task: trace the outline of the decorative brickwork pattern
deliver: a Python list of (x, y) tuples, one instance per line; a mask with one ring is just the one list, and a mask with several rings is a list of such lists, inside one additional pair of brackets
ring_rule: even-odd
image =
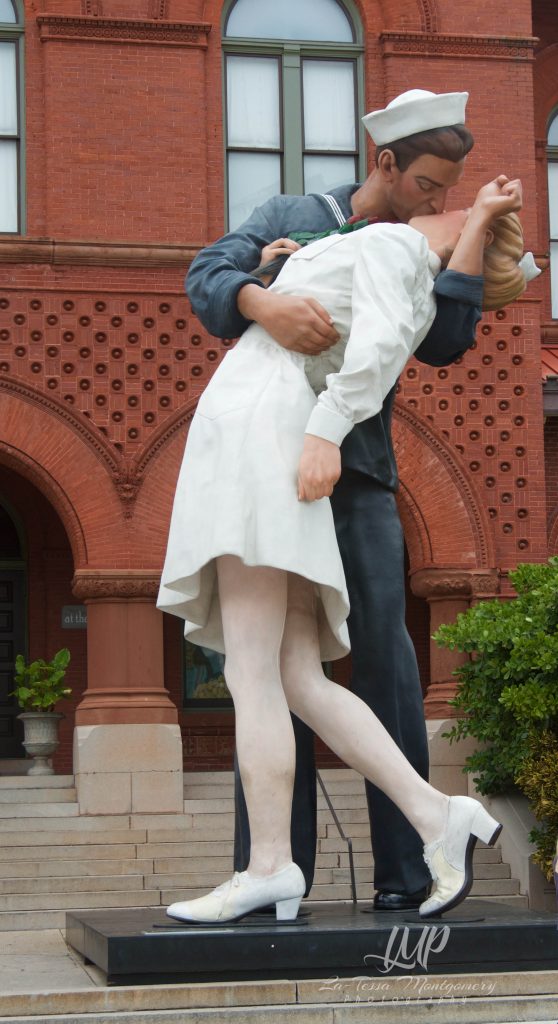
[[(475, 349), (451, 367), (434, 370), (413, 361), (404, 372), (399, 385), (400, 397), (408, 410), (416, 410), (421, 417), (432, 423), (447, 441), (450, 448), (460, 454), (473, 486), (480, 495), (493, 525), (497, 556), (507, 561), (536, 559), (544, 555), (545, 540), (540, 534), (540, 520), (534, 534), (532, 529), (531, 486), (539, 489), (541, 480), (540, 417), (537, 399), (540, 386), (540, 357), (532, 345), (533, 318), (537, 311), (530, 303), (520, 303), (510, 309), (498, 312), (481, 324)], [(531, 437), (536, 446), (530, 449)]]
[(414, 57), (421, 55), (432, 57), (457, 57), (461, 59), (469, 59), (480, 60), (489, 59), (521, 61), (533, 61), (536, 38), (510, 38), (475, 36), (442, 35), (434, 34), (430, 31), (420, 32), (404, 32), (387, 31), (380, 36), (384, 54)]
[(52, 294), (37, 291), (26, 294), (1, 293), (0, 298), (0, 373), (15, 379), (27, 380), (36, 389), (56, 397), (91, 420), (118, 452), (135, 453), (181, 409), (199, 396), (230, 343), (217, 341), (200, 332), (198, 323), (191, 315), (186, 298), (95, 293)]
[(92, 40), (96, 42), (147, 43), (162, 45), (192, 46), (200, 48), (207, 48), (207, 36), (212, 26), (205, 24), (189, 24), (165, 22), (154, 25), (152, 20), (107, 19), (96, 16), (66, 17), (55, 15), (38, 15), (37, 20), (40, 30), (41, 41), (46, 42), (50, 40)]

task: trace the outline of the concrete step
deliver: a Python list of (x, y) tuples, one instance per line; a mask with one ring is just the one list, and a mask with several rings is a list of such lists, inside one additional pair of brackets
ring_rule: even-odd
[[(122, 842), (116, 840), (115, 834), (107, 833), (105, 843), (97, 844), (97, 840), (101, 839), (104, 834), (95, 834), (95, 844), (89, 845), (88, 841), (82, 835), (81, 842), (69, 842), (63, 845), (36, 844), (32, 846), (0, 846), (0, 872), (5, 873), (6, 866), (14, 862), (15, 857), (19, 861), (32, 861), (40, 858), (42, 863), (54, 860), (61, 861), (74, 858), (94, 859), (126, 858), (135, 857), (137, 848), (136, 843), (140, 842), (145, 843), (145, 833), (137, 831), (131, 835), (122, 832)], [(25, 840), (29, 842), (32, 837), (26, 835)], [(72, 841), (77, 838), (73, 834)], [(142, 835), (144, 840), (139, 840)]]
[(88, 819), (81, 817), (76, 819), (61, 820), (59, 829), (55, 819), (49, 823), (49, 830), (43, 831), (40, 824), (34, 830), (35, 820), (28, 823), (26, 828), (18, 831), (0, 832), (0, 861), (15, 855), (10, 851), (14, 848), (24, 849), (53, 846), (60, 842), (60, 846), (85, 846), (89, 843), (115, 845), (122, 844), (145, 843), (147, 838), (146, 829), (113, 828), (105, 817), (102, 825), (92, 828), (86, 826)]
[[(509, 865), (475, 865), (475, 884), (482, 882), (495, 892), (508, 891), (510, 884), (518, 885), (516, 880), (511, 879), (511, 871)], [(350, 867), (334, 868), (329, 869), (333, 874), (332, 880), (341, 882), (350, 881)], [(361, 881), (366, 882), (372, 877), (373, 871), (371, 867), (355, 867), (355, 878), (357, 882)], [(501, 869), (499, 874), (486, 873), (486, 867)], [(504, 891), (499, 887), (504, 883)], [(317, 879), (320, 872), (316, 872)]]
[[(206, 814), (211, 815), (226, 813), (234, 813), (234, 799), (232, 793), (227, 796), (221, 794), (217, 797), (202, 798), (197, 794), (190, 794), (190, 798), (184, 800), (184, 812), (198, 816)], [(330, 794), (332, 803), (339, 819), (341, 810), (356, 810), (360, 813), (364, 811), (368, 821), (368, 814), (364, 793), (355, 793), (353, 790)], [(331, 821), (332, 816), (325, 799), (322, 794), (318, 792), (317, 804), (318, 810), (326, 812), (328, 816), (327, 820)], [(352, 819), (349, 814), (346, 820), (360, 821), (360, 816)]]
[(68, 892), (6, 895), (1, 900), (2, 913), (21, 911), (64, 910), (70, 910), (98, 908), (118, 908), (160, 906), (161, 902), (158, 890), (141, 891), (136, 889), (130, 890), (122, 887), (112, 891), (95, 890), (84, 892)]
[(234, 813), (234, 802), (232, 798), (197, 799), (184, 799), (184, 812), (189, 814), (202, 815), (220, 815), (224, 813)]
[[(361, 804), (360, 806), (348, 808), (341, 807), (339, 808), (335, 807), (336, 813), (339, 820), (342, 824), (348, 826), (344, 830), (350, 834), (349, 824), (361, 824), (365, 823), (368, 827), (369, 819), (367, 807)], [(317, 815), (317, 819), (319, 823), (323, 823), (332, 827), (337, 828), (332, 824), (332, 817), (329, 809), (319, 809)]]
[[(474, 865), (487, 864), (502, 864), (502, 858), (501, 849), (497, 846), (493, 848), (481, 849), (477, 847), (474, 853)], [(365, 852), (356, 852), (353, 848), (353, 861), (355, 866), (364, 867), (373, 866), (373, 858), (370, 848)], [(339, 867), (349, 867), (349, 857), (346, 844), (343, 842), (339, 852), (335, 852), (318, 854), (317, 857), (339, 857)]]
[(0, 912), (0, 932), (23, 931), (31, 931), (36, 932), (41, 930), (60, 929), (65, 928), (66, 910), (54, 910), (52, 911), (30, 911)]
[(0, 801), (0, 819), (5, 819), (13, 822), (19, 819), (30, 819), (41, 818), (48, 822), (53, 818), (60, 818), (75, 817), (79, 815), (79, 810), (77, 802), (55, 802), (37, 803), (29, 802), (17, 803)]
[(185, 776), (184, 789), (184, 799), (203, 799), (207, 800), (220, 799), (226, 799), (234, 801), (234, 786), (233, 782), (210, 784), (212, 783), (200, 784), (194, 786), (187, 782)]
[[(48, 877), (28, 878), (16, 877), (0, 879), (0, 896), (8, 895), (47, 894), (63, 893), (102, 892), (109, 890), (120, 891), (141, 891), (145, 889), (144, 880), (145, 874), (136, 874), (98, 875), (68, 875), (56, 877)], [(150, 879), (161, 876), (149, 875)], [(158, 887), (150, 884), (149, 889)]]
[[(90, 876), (142, 875), (153, 872), (154, 861), (150, 860), (139, 860), (134, 858), (135, 847), (131, 847), (131, 857), (127, 859), (86, 859), (86, 855), (95, 858), (90, 848), (83, 848), (84, 859), (58, 859), (58, 852), (54, 848), (51, 855), (42, 860), (23, 860), (0, 862), (0, 880), (37, 879), (53, 880), (64, 877), (75, 877), (86, 878)], [(222, 859), (230, 868), (230, 858)], [(180, 865), (189, 862), (176, 859)], [(100, 848), (104, 851), (108, 848)]]
[(137, 847), (137, 859), (170, 857), (189, 858), (194, 857), (203, 859), (214, 856), (231, 858), (233, 850), (232, 837), (226, 841), (217, 840), (211, 841), (177, 843), (159, 842), (148, 842)]
[(369, 980), (365, 990), (362, 979), (345, 979), (332, 984), (330, 979), (294, 982), (287, 981), (227, 982), (207, 984), (93, 987), (86, 989), (0, 995), (0, 1016), (4, 1024), (107, 1024), (219, 1024), (299, 1024), (360, 1024), (380, 1020), (390, 1024), (491, 1024), (496, 1022), (557, 1020), (558, 1014), (556, 972), (516, 972), (508, 974), (437, 975), (430, 978), (385, 977)]
[[(221, 856), (208, 857), (204, 858), (198, 857), (174, 857), (170, 855), (166, 857), (156, 857), (153, 861), (155, 873), (168, 874), (177, 874), (181, 872), (202, 873), (216, 874), (220, 872), (224, 878), (231, 869), (232, 859), (232, 847), (229, 853), (225, 853)], [(317, 855), (316, 866), (318, 870), (335, 868), (339, 866), (337, 855)]]
[[(321, 853), (347, 853), (347, 843), (342, 840), (338, 835), (334, 838), (330, 837), (318, 839), (318, 851)], [(369, 855), (371, 847), (370, 833), (365, 837), (351, 836), (352, 844), (353, 854), (362, 853)]]
[[(190, 787), (200, 785), (207, 785), (234, 784), (234, 771), (184, 771), (184, 785)], [(327, 768), (318, 770), (327, 787), (336, 782), (364, 785), (362, 777), (358, 772), (348, 768)]]
[[(185, 773), (184, 778), (184, 798), (209, 799), (227, 797), (234, 798), (234, 778), (232, 774), (225, 779), (212, 781), (210, 777), (200, 779), (200, 781), (193, 783), (189, 774)], [(331, 796), (347, 794), (358, 795), (362, 797), (363, 802), (365, 802), (365, 786), (361, 776), (348, 772), (337, 778), (324, 781), (327, 791)], [(318, 783), (318, 795), (322, 793), (321, 788)]]
[(508, 906), (525, 909), (529, 909), (529, 902), (527, 896), (519, 893), (507, 895), (500, 895), (484, 894), (483, 899)]
[[(101, 831), (116, 831), (130, 828), (130, 815), (80, 816), (74, 819), (67, 820), (65, 815), (60, 815), (45, 817), (41, 814), (38, 819), (34, 816), (0, 818), (0, 845), (6, 845), (9, 841), (6, 835), (31, 832), (36, 836), (42, 833), (66, 831), (70, 832), (78, 830), (82, 832)], [(141, 824), (134, 826), (141, 829)], [(22, 839), (20, 834), (17, 839)]]
[[(46, 790), (56, 789), (57, 790), (74, 787), (74, 775), (30, 776), (25, 775), (17, 776), (2, 775), (2, 766), (4, 762), (0, 761), (0, 800), (3, 789), (16, 789), (20, 791), (27, 789)], [(29, 761), (25, 761), (25, 765), (29, 765)]]
[(1, 787), (0, 792), (0, 806), (27, 805), (32, 803), (38, 805), (46, 804), (77, 803), (77, 792), (74, 787), (41, 789), (21, 788), (13, 788)]

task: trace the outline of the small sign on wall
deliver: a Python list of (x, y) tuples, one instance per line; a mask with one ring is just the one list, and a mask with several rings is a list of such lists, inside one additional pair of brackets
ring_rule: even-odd
[(63, 629), (87, 629), (87, 607), (84, 605), (78, 605), (76, 606), (63, 606), (61, 616), (61, 625)]

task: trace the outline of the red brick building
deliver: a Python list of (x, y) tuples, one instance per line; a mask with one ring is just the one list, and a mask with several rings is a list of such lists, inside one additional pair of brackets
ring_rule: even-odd
[[(219, 664), (184, 650), (179, 621), (163, 618), (154, 607), (176, 477), (195, 402), (227, 347), (201, 330), (183, 292), (183, 274), (197, 250), (222, 232), (257, 195), (245, 183), (257, 180), (264, 190), (317, 190), (366, 173), (367, 147), (357, 118), (406, 89), (469, 90), (468, 122), (477, 140), (454, 202), (469, 201), (488, 175), (503, 171), (524, 180), (526, 241), (540, 262), (553, 265), (515, 306), (484, 318), (474, 350), (452, 368), (436, 370), (411, 362), (401, 380), (394, 429), (401, 478), (400, 505), (408, 553), (410, 627), (419, 653), (428, 717), (445, 717), (454, 659), (429, 645), (431, 630), (480, 596), (508, 593), (507, 573), (518, 561), (543, 560), (558, 549), (558, 405), (554, 396), (558, 369), (558, 10), (553, 0), (492, 0), (311, 0), (291, 6), (296, 25), (265, 0), (0, 0), (0, 232), (0, 613), (1, 621), (0, 760), (22, 755), (10, 692), (13, 653), (50, 657), (61, 645), (70, 647), (73, 699), (67, 708), (56, 768), (79, 773), (83, 808), (100, 807), (91, 766), (101, 767), (102, 784), (135, 786), (134, 809), (153, 806), (155, 780), (132, 781), (149, 745), (158, 771), (169, 771), (164, 810), (179, 806), (180, 725), (186, 768), (230, 766), (233, 713), (220, 701)], [(327, 81), (354, 106), (355, 130), (328, 144), (311, 101)], [(277, 121), (276, 138), (259, 135), (255, 98), (259, 82)], [(243, 136), (242, 102), (254, 105), (254, 127)]]

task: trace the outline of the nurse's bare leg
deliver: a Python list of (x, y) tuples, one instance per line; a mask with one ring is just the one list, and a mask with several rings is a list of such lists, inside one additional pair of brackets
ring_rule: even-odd
[(478, 801), (464, 796), (446, 797), (428, 784), (412, 767), (368, 706), (355, 695), (327, 679), (321, 670), (316, 612), (316, 598), (312, 586), (300, 578), (289, 576), (288, 608), (281, 658), (283, 684), (292, 710), (304, 721), (350, 766), (356, 769), (377, 786), (396, 804), (419, 834), (425, 844), (424, 856), (435, 884), (432, 894), (418, 907), (421, 918), (436, 916), (458, 905), (469, 894), (473, 881), (473, 852), (477, 838), (492, 846), (502, 828)]
[(245, 566), (238, 557), (226, 555), (217, 559), (218, 583), (226, 653), (225, 677), (235, 705), (237, 755), (249, 817), (251, 844), (249, 873), (260, 876), (271, 874), (292, 861), (290, 839), (292, 794), (295, 760), (295, 746), (291, 717), (281, 682), (279, 659), (287, 605), (287, 573), (274, 568)]
[(429, 785), (411, 766), (377, 718), (364, 702), (351, 692), (328, 679), (321, 670), (316, 611), (317, 600), (311, 583), (290, 573), (288, 581), (288, 606), (281, 655), (281, 669), (283, 684), (291, 710), (312, 728), (345, 763), (358, 771), (386, 793), (401, 810), (426, 843), (438, 837), (443, 831), (447, 815), (448, 798)]

